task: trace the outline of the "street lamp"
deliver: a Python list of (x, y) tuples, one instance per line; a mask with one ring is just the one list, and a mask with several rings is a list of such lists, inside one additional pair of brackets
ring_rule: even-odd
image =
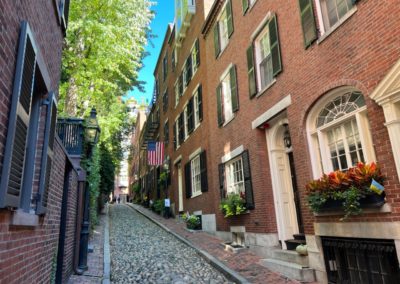
[(164, 215), (166, 218), (169, 218), (170, 214), (170, 200), (168, 197), (168, 182), (170, 170), (170, 160), (169, 156), (167, 156), (164, 161), (163, 163), (163, 167), (165, 174), (166, 172), (166, 177), (164, 183), (165, 195), (165, 202), (164, 206), (165, 210)]
[[(82, 273), (88, 269), (87, 262), (89, 231), (90, 219), (89, 221), (90, 211), (89, 205), (90, 197), (90, 191), (88, 182), (86, 181), (85, 187), (84, 198), (84, 210), (83, 219), (81, 227), (80, 242), (79, 259), (78, 270)], [(85, 128), (85, 140), (88, 146), (87, 151), (87, 159), (90, 160), (92, 159), (92, 149), (99, 139), (100, 129), (97, 119), (97, 113), (95, 109), (96, 108), (92, 108), (89, 118), (86, 119)], [(87, 175), (89, 175), (90, 167), (87, 171)]]

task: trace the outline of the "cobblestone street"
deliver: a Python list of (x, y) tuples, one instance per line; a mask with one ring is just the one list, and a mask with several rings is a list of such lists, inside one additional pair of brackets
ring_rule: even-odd
[(111, 257), (112, 265), (111, 269), (112, 273), (111, 278), (111, 283), (220, 283), (227, 283), (228, 281), (223, 275), (211, 266), (191, 248), (179, 241), (173, 236), (127, 206), (121, 205), (115, 205), (110, 208), (110, 235)]

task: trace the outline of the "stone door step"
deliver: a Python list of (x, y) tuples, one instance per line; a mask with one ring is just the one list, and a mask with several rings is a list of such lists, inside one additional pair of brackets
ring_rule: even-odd
[(309, 267), (308, 256), (299, 255), (296, 251), (292, 251), (279, 249), (277, 249), (273, 251), (273, 259), (284, 261), (297, 264), (304, 268), (308, 268)]
[(303, 282), (315, 282), (315, 273), (313, 269), (309, 268), (303, 268), (300, 264), (292, 263), (285, 261), (274, 259), (261, 259), (260, 264), (273, 271), (278, 272), (287, 277)]

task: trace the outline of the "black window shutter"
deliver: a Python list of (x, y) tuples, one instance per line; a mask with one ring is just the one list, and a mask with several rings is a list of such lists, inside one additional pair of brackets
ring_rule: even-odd
[(199, 39), (197, 39), (195, 43), (195, 47), (196, 59), (197, 60), (195, 64), (196, 64), (197, 68), (200, 64), (200, 54)]
[(203, 119), (202, 98), (202, 85), (199, 85), (198, 90), (198, 104), (197, 108), (198, 106), (199, 116), (199, 121), (201, 122)]
[(256, 95), (257, 91), (256, 84), (256, 80), (254, 64), (254, 56), (253, 45), (251, 45), (247, 50), (247, 60), (248, 74), (249, 94), (250, 98), (252, 98)]
[(236, 71), (236, 67), (237, 66), (233, 65), (230, 70), (230, 79), (231, 97), (232, 107), (232, 111), (235, 112), (239, 110), (239, 102), (238, 93), (237, 82)]
[(188, 85), (192, 77), (192, 59), (191, 55), (187, 58), (186, 65), (186, 86)]
[(182, 96), (183, 94), (183, 71), (179, 77), (179, 84), (178, 82), (179, 86), (179, 95)]
[(282, 71), (281, 57), (279, 41), (277, 22), (277, 18), (275, 14), (268, 24), (269, 28), (269, 29), (270, 40), (272, 61), (273, 73), (274, 78), (278, 73)]
[(253, 209), (255, 208), (254, 201), (252, 185), (250, 165), (249, 154), (248, 150), (245, 150), (242, 154), (243, 169), (245, 188), (245, 193), (246, 205), (247, 209)]
[(218, 57), (221, 51), (220, 47), (219, 34), (219, 22), (216, 22), (215, 26), (214, 27), (214, 42), (215, 58), (217, 58)]
[(176, 120), (175, 123), (173, 125), (173, 137), (174, 149), (177, 149), (177, 140), (176, 125)]
[(164, 125), (164, 142), (167, 146), (169, 143), (169, 122), (166, 122)]
[(228, 29), (228, 37), (230, 38), (234, 30), (233, 19), (232, 9), (232, 5), (231, 0), (228, 0), (228, 2), (226, 6), (227, 21)]
[(300, 12), (302, 28), (303, 32), (304, 42), (305, 48), (306, 48), (311, 45), (313, 41), (317, 38), (317, 34), (314, 16), (312, 0), (299, 0)]
[(55, 97), (55, 94), (52, 92), (49, 97), (47, 108), (45, 125), (44, 136), (44, 141), (42, 154), (41, 161), (41, 167), (39, 181), (38, 201), (37, 205), (36, 214), (45, 214), (48, 202), (48, 197), (50, 181), (51, 165), (52, 167), (54, 152), (54, 143), (56, 126), (57, 116), (57, 109)]
[(184, 113), (182, 112), (179, 117), (178, 121), (178, 125), (179, 133), (178, 132), (179, 138), (179, 144), (182, 144), (184, 141)]
[(191, 97), (191, 98), (188, 103), (187, 108), (187, 118), (188, 132), (189, 134), (193, 132), (194, 128), (194, 111), (193, 113), (194, 107), (194, 97)]
[(217, 91), (217, 110), (218, 122), (218, 126), (222, 126), (224, 122), (223, 112), (222, 107), (222, 84), (220, 83), (217, 88), (216, 93)]
[(191, 163), (190, 161), (186, 164), (185, 165), (185, 182), (186, 194), (186, 198), (190, 198), (192, 196), (191, 181)]
[(60, 3), (60, 8), (62, 21), (62, 25), (64, 32), (65, 32), (68, 26), (69, 11), (70, 1), (71, 0), (61, 0)]
[(242, 5), (243, 13), (244, 15), (247, 11), (249, 7), (249, 0), (242, 0)]
[(222, 199), (226, 198), (225, 181), (225, 165), (226, 164), (222, 163), (218, 165), (219, 173), (219, 183), (220, 193), (221, 199)]
[(8, 206), (17, 208), (20, 204), (21, 190), (23, 182), (24, 170), (28, 133), (28, 129), (30, 122), (30, 113), (35, 73), (36, 59), (36, 54), (34, 44), (32, 41), (30, 29), (27, 22), (22, 22), (20, 32), (16, 71), (15, 72), (13, 90), (9, 115), (5, 149), (2, 168), (0, 186), (0, 209)]
[(203, 192), (207, 192), (208, 190), (208, 185), (207, 170), (207, 166), (206, 151), (202, 151), (200, 155), (200, 163), (201, 181), (201, 191)]

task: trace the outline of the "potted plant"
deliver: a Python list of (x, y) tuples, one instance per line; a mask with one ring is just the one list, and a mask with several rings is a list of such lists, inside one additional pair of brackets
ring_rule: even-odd
[(225, 217), (228, 217), (242, 214), (246, 212), (247, 210), (246, 206), (246, 202), (244, 198), (244, 194), (243, 193), (239, 194), (235, 193), (229, 193), (226, 198), (222, 200), (219, 207)]
[(385, 195), (383, 186), (384, 178), (379, 169), (375, 163), (368, 164), (358, 163), (355, 167), (351, 168), (345, 172), (340, 171), (336, 171), (328, 174), (324, 174), (320, 179), (310, 181), (306, 186), (306, 191), (308, 203), (312, 211), (316, 213), (340, 208), (345, 212), (344, 216), (341, 220), (345, 219), (352, 215), (357, 215), (361, 213), (363, 208), (381, 207), (385, 202)]
[(193, 214), (189, 214), (189, 212), (188, 212), (184, 214), (183, 215), (182, 217), (185, 222), (188, 229), (196, 230), (200, 230), (201, 228), (201, 221), (199, 217), (199, 216)]

